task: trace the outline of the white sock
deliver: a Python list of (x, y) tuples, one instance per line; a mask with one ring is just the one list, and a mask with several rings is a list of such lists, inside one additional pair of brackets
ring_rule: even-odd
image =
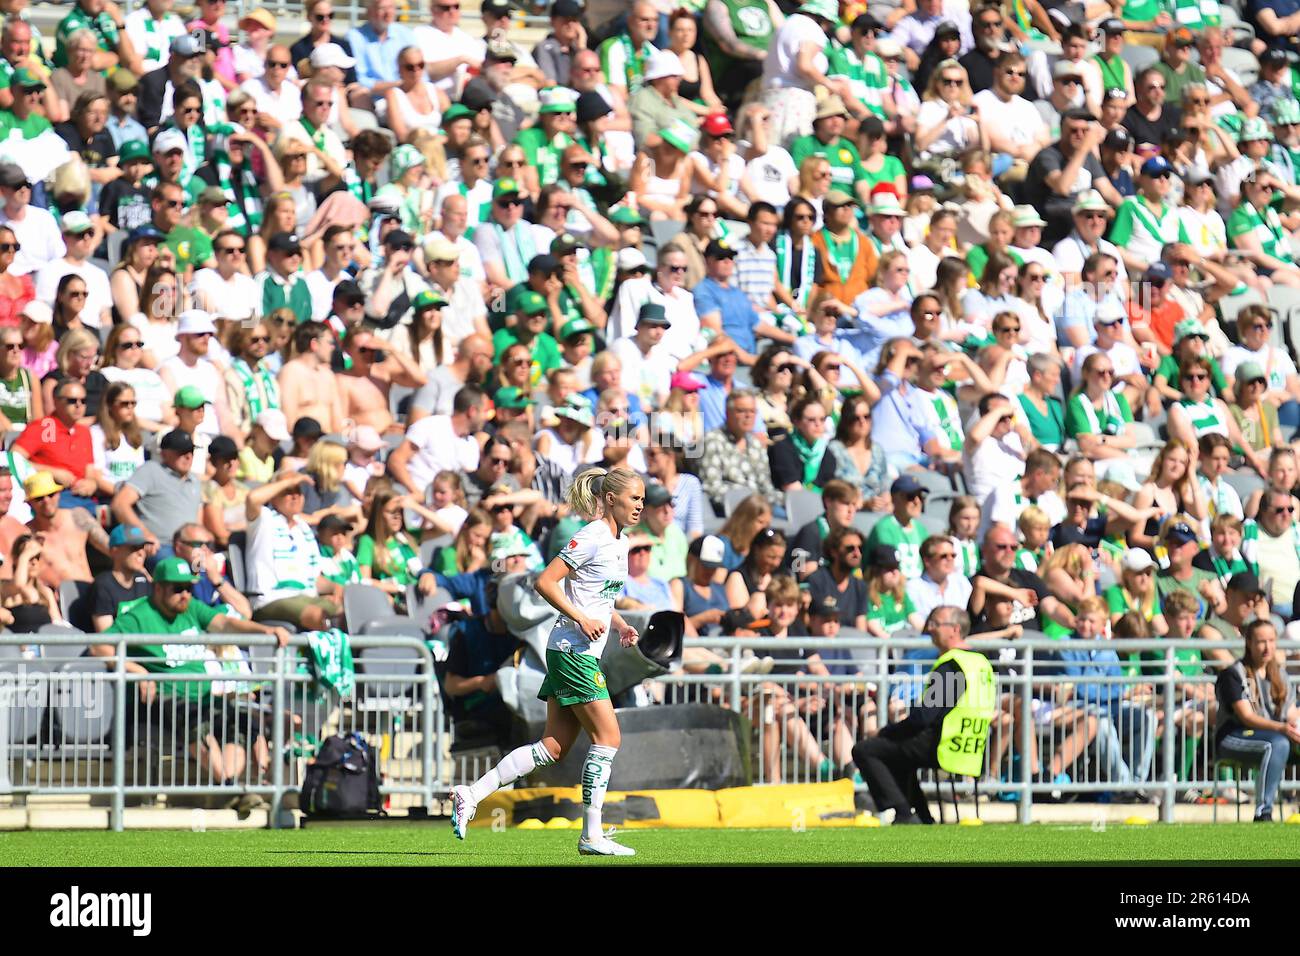
[(590, 840), (598, 839), (603, 836), (602, 827), (602, 809), (612, 770), (612, 761), (618, 748), (592, 744), (584, 762), (582, 776), (582, 794), (584, 806), (584, 817), (583, 838)]
[(476, 803), (480, 802), (497, 790), (532, 772), (536, 768), (547, 766), (554, 762), (548, 750), (540, 741), (516, 749), (505, 756), (494, 769), (490, 770), (469, 787), (471, 796)]

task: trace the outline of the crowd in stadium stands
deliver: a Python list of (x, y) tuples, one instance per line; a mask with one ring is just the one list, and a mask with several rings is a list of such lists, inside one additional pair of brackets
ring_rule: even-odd
[[(89, 587), (87, 631), (346, 629), (342, 590), (368, 582), (404, 613), (411, 595), (446, 589), (468, 609), (452, 628), (444, 689), (458, 723), (504, 727), (494, 671), (517, 647), (491, 600), (493, 577), (541, 568), (583, 521), (562, 502), (574, 475), (589, 466), (630, 466), (648, 482), (620, 608), (683, 611), (692, 636), (893, 634), (922, 628), (935, 607), (968, 608), (974, 633), (1059, 637), (1058, 666), (1074, 683), (1044, 690), (1034, 719), (1060, 729), (1061, 745), (1034, 773), (1059, 784), (1090, 746), (1116, 782), (1148, 782), (1163, 764), (1154, 742), (1177, 725), (1179, 774), (1188, 774), (1199, 743), (1283, 763), (1294, 699), (1275, 659), (1255, 652), (1244, 666), (1217, 645), (1259, 618), (1273, 637), (1300, 615), (1299, 376), (1285, 327), (1300, 307), (1300, 15), (1293, 0), (1013, 0), (806, 0), (638, 0), (597, 23), (579, 0), (552, 0), (546, 39), (525, 50), (508, 0), (483, 0), (480, 24), (462, 20), (461, 0), (432, 0), (428, 10), (369, 0), (361, 22), (346, 24), (328, 0), (306, 0), (309, 33), (291, 42), (266, 8), (228, 16), (226, 0), (198, 0), (188, 21), (166, 0), (146, 0), (127, 16), (107, 0), (79, 0), (48, 38), (29, 22), (26, 0), (0, 0), (0, 424), (10, 433), (0, 481), (0, 614), (16, 634), (64, 622), (66, 582)], [(852, 743), (876, 730), (876, 715), (794, 697), (774, 685), (752, 716), (824, 776), (852, 774)], [(1164, 655), (1124, 652), (1124, 637), (1203, 638), (1204, 650), (1178, 654), (1180, 674), (1236, 676), (1187, 686), (1187, 706), (1165, 715), (1145, 686), (1088, 682), (1095, 675), (1149, 675)], [(854, 673), (851, 655), (807, 651), (794, 665), (746, 655), (749, 673)], [(691, 651), (687, 671), (725, 673), (730, 657)], [(1005, 739), (991, 773), (1010, 772)]]

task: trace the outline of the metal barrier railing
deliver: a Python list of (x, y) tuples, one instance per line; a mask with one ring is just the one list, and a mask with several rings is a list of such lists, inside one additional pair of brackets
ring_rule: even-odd
[[(1034, 798), (1105, 793), (1140, 802), (1159, 802), (1161, 820), (1171, 821), (1179, 799), (1211, 798), (1215, 791), (1237, 800), (1232, 787), (1216, 782), (1214, 666), (1212, 650), (1240, 655), (1242, 641), (1100, 640), (1097, 647), (1146, 655), (1135, 674), (1105, 677), (1082, 664), (1083, 675), (1068, 675), (1056, 652), (1083, 647), (1085, 642), (1039, 639), (970, 642), (992, 658), (999, 685), (999, 710), (987, 741), (984, 773), (980, 780), (946, 781), (938, 793), (939, 774), (929, 771), (922, 782), (936, 797), (945, 797), (950, 786), (968, 795), (978, 786), (985, 797), (1017, 804), (1017, 820), (1030, 823)], [(852, 772), (852, 744), (904, 716), (937, 656), (928, 639), (888, 638), (687, 639), (687, 669), (655, 679), (653, 697), (664, 702), (712, 702), (747, 715), (754, 731), (754, 783), (807, 782)], [(800, 652), (849, 651), (826, 662), (831, 674), (812, 675)], [(772, 673), (743, 673), (750, 654), (775, 658)], [(692, 651), (714, 655), (698, 660), (697, 669), (720, 661), (727, 673), (690, 673)], [(1195, 649), (1206, 655), (1201, 673), (1182, 673), (1192, 668), (1176, 654)], [(1281, 791), (1300, 791), (1296, 768), (1289, 768)], [(1279, 650), (1290, 653), (1294, 667), (1299, 641), (1278, 641)], [(1110, 687), (1123, 688), (1112, 704)], [(929, 651), (928, 659), (906, 656)]]
[[(414, 637), (354, 636), (350, 642), (357, 661), (356, 692), (347, 699), (315, 692), (313, 676), (299, 668), (297, 653), (308, 641), (297, 635), (284, 650), (266, 635), (5, 635), (0, 639), (0, 711), (0, 793), (31, 794), (70, 793), (109, 796), (111, 828), (121, 830), (126, 799), (135, 796), (263, 796), (269, 803), (272, 826), (281, 824), (284, 795), (302, 787), (304, 769), (318, 742), (330, 734), (360, 732), (374, 748), (386, 798), (410, 794), (424, 807), (448, 787), (444, 748), (447, 727), (432, 656), (424, 642)], [(205, 660), (205, 672), (184, 674), (134, 673), (126, 669), (127, 662), (145, 660), (129, 648), (162, 643), (173, 661)], [(88, 644), (113, 645), (113, 658), (79, 656)], [(250, 651), (224, 658), (235, 666), (226, 669), (217, 650), (237, 643)], [(42, 656), (24, 657), (15, 647), (38, 648)], [(367, 658), (367, 649), (388, 649), (383, 657)]]

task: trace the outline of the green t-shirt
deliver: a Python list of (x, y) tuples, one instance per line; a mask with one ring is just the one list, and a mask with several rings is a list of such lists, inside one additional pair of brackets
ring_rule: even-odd
[(1055, 449), (1064, 444), (1066, 437), (1064, 427), (1064, 410), (1059, 400), (1051, 396), (1047, 397), (1047, 413), (1040, 411), (1034, 403), (1022, 392), (1018, 396), (1019, 403), (1027, 418), (1034, 439), (1042, 445)]
[(1162, 604), (1167, 596), (1178, 590), (1182, 590), (1187, 592), (1197, 599), (1200, 604), (1200, 610), (1198, 614), (1198, 621), (1203, 621), (1214, 609), (1207, 607), (1205, 600), (1198, 590), (1203, 581), (1216, 581), (1215, 575), (1198, 568), (1193, 567), (1191, 576), (1185, 581), (1181, 582), (1174, 578), (1171, 572), (1167, 570), (1162, 570), (1157, 573), (1155, 582), (1157, 593)]
[(10, 380), (0, 380), (0, 409), (13, 425), (23, 425), (27, 423), (29, 409), (31, 404), (34, 387), (31, 374), (27, 369), (20, 367), (15, 375)]
[(1150, 262), (1157, 261), (1164, 246), (1174, 242), (1190, 243), (1186, 228), (1173, 205), (1162, 203), (1159, 209), (1154, 211), (1140, 196), (1125, 196), (1118, 208), (1108, 238), (1115, 245), (1129, 250)]
[(356, 559), (357, 565), (361, 568), (370, 568), (373, 580), (394, 580), (404, 587), (416, 581), (422, 569), (417, 550), (404, 541), (392, 536), (384, 543), (388, 553), (387, 570), (381, 573), (374, 565), (375, 555), (375, 541), (371, 535), (363, 534), (358, 541)]
[(905, 170), (901, 161), (895, 155), (885, 154), (884, 162), (880, 170), (876, 172), (869, 171), (863, 163), (864, 178), (869, 189), (874, 189), (876, 185), (883, 182), (890, 184), (894, 183), (897, 178), (905, 175)]
[(1205, 83), (1206, 75), (1204, 71), (1197, 63), (1189, 62), (1185, 65), (1182, 73), (1178, 73), (1162, 60), (1156, 64), (1156, 68), (1164, 77), (1166, 81), (1166, 101), (1172, 103), (1181, 103), (1184, 89), (1189, 85)]
[[(1200, 650), (1185, 648), (1174, 650), (1175, 671), (1182, 676), (1191, 677), (1205, 673)], [(1139, 658), (1147, 664), (1143, 668), (1144, 673), (1154, 675), (1164, 675), (1165, 654), (1158, 650), (1141, 652)]]
[(96, 35), (100, 51), (115, 52), (119, 41), (119, 33), (116, 23), (107, 11), (102, 11), (93, 17), (79, 6), (75, 6), (71, 12), (58, 24), (56, 34), (56, 46), (53, 63), (56, 68), (68, 65), (68, 43), (72, 35), (81, 29), (88, 29)]
[(1095, 409), (1082, 390), (1071, 397), (1066, 406), (1065, 429), (1068, 436), (1074, 438), (1081, 434), (1103, 434), (1116, 435), (1122, 432), (1125, 424), (1134, 421), (1127, 400), (1123, 394), (1110, 391), (1105, 392), (1102, 410)]
[(178, 225), (167, 234), (165, 242), (172, 250), (176, 257), (178, 272), (183, 272), (191, 265), (198, 268), (212, 259), (214, 253), (212, 239), (201, 230), (193, 227)]
[[(972, 277), (977, 284), (981, 280), (989, 256), (987, 248), (983, 245), (976, 244), (971, 246), (966, 256), (966, 260)], [(1023, 259), (1013, 248), (1009, 248), (1004, 251), (1018, 266), (1023, 265)]]
[[(1130, 603), (1121, 584), (1116, 583), (1107, 588), (1103, 594), (1108, 606), (1108, 610), (1111, 615), (1121, 614), (1141, 610), (1138, 606)], [(1143, 612), (1144, 618), (1148, 621), (1152, 620), (1158, 611), (1159, 601), (1153, 601), (1149, 612)]]
[(852, 194), (852, 188), (856, 183), (865, 179), (867, 175), (856, 147), (848, 139), (841, 137), (829, 144), (823, 144), (813, 133), (796, 138), (791, 145), (791, 157), (796, 168), (800, 167), (805, 159), (810, 156), (822, 156), (826, 158), (831, 167), (832, 183), (845, 189)]
[[(187, 610), (170, 621), (164, 617), (154, 605), (151, 597), (120, 609), (116, 618), (105, 633), (128, 634), (194, 635), (207, 633), (211, 623), (223, 612), (191, 597)], [(207, 645), (179, 643), (163, 643), (130, 648), (131, 656), (147, 658), (138, 662), (151, 673), (170, 674), (207, 674), (206, 661), (213, 658)], [(188, 681), (184, 682), (161, 682), (158, 689), (161, 695), (198, 699), (210, 693), (210, 682)]]
[(33, 139), (45, 132), (52, 129), (52, 124), (43, 116), (36, 112), (31, 113), (24, 119), (20, 120), (12, 111), (0, 110), (0, 140), (8, 139), (12, 131), (16, 129), (21, 131), (23, 140)]
[(1121, 16), (1123, 20), (1144, 23), (1152, 23), (1160, 13), (1166, 12), (1164, 0), (1125, 0)]
[(891, 514), (875, 524), (869, 533), (863, 550), (869, 553), (874, 546), (883, 545), (893, 547), (897, 552), (901, 571), (907, 580), (921, 577), (924, 570), (920, 555), (921, 544), (931, 535), (918, 521), (913, 521), (910, 528), (904, 529), (895, 517)]
[(449, 545), (437, 550), (433, 564), (434, 570), (438, 573), (448, 576), (454, 576), (462, 572), (457, 566), (457, 557), (455, 545)]
[(1246, 234), (1255, 234), (1263, 253), (1285, 263), (1293, 263), (1288, 237), (1276, 210), (1270, 207), (1260, 212), (1250, 202), (1243, 202), (1231, 214), (1226, 224), (1226, 231), (1230, 246), (1236, 248), (1236, 238)]
[(528, 165), (536, 169), (541, 187), (557, 182), (560, 175), (560, 162), (563, 151), (575, 141), (572, 137), (564, 133), (559, 133), (552, 139), (548, 141), (545, 132), (538, 126), (522, 130), (516, 136), (514, 142), (522, 148), (525, 153)]
[[(1152, 376), (1153, 381), (1156, 376), (1164, 377), (1168, 384), (1177, 385), (1179, 372), (1179, 363), (1171, 353), (1163, 357)], [(1227, 388), (1226, 379), (1216, 359), (1209, 357), (1212, 388), (1217, 397), (1222, 397)]]
[[(549, 371), (564, 364), (557, 342), (549, 333), (543, 332), (534, 337), (532, 348), (532, 361), (531, 380), (533, 384), (538, 384)], [(518, 341), (515, 331), (509, 328), (502, 328), (493, 334), (494, 360), (498, 365), (506, 349)]]
[(892, 593), (886, 592), (880, 596), (880, 603), (869, 608), (867, 615), (868, 620), (879, 620), (886, 631), (889, 634), (908, 626), (908, 616), (917, 612), (911, 597), (905, 591), (902, 605), (898, 605)]
[(672, 579), (685, 577), (687, 553), (689, 549), (689, 542), (685, 534), (675, 522), (666, 527), (662, 537), (655, 536), (647, 526), (641, 525), (635, 530), (650, 536), (653, 542), (648, 573), (651, 577), (667, 581)]

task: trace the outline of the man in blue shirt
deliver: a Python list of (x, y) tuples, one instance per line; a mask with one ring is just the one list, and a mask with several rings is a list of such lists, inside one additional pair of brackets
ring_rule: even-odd
[(414, 33), (404, 25), (395, 23), (396, 11), (396, 0), (368, 0), (366, 23), (349, 31), (346, 38), (356, 60), (357, 81), (368, 89), (376, 100), (381, 99), (388, 89), (399, 84), (398, 55), (403, 48), (417, 45)]
[(917, 465), (927, 465), (931, 453), (938, 450), (934, 420), (927, 408), (928, 397), (913, 384), (920, 368), (921, 352), (910, 342), (899, 343), (878, 382), (883, 395), (873, 408), (872, 443), (884, 451), (891, 469), (900, 472)]
[(791, 337), (763, 321), (754, 309), (749, 297), (732, 283), (735, 270), (736, 249), (724, 240), (714, 239), (707, 245), (705, 252), (706, 277), (698, 283), (694, 291), (694, 305), (702, 324), (706, 326), (720, 324), (724, 333), (734, 341), (739, 349), (739, 360), (746, 365), (753, 365), (756, 360), (758, 336), (787, 341)]

